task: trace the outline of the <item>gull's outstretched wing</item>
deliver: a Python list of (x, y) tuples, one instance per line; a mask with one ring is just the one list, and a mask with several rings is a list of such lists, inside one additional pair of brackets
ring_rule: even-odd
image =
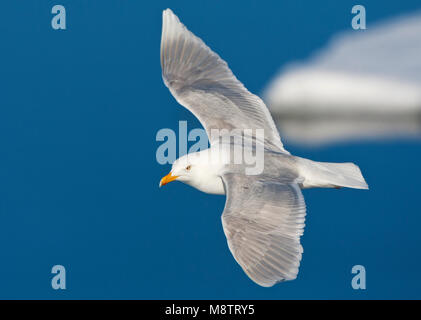
[(163, 25), (161, 43), (161, 65), (164, 82), (178, 102), (192, 112), (199, 120), (205, 129), (212, 143), (211, 129), (225, 129), (229, 130), (238, 129), (264, 129), (265, 141), (266, 145), (287, 153), (284, 149), (278, 132), (267, 108), (261, 99), (255, 95), (251, 94), (233, 74), (226, 63), (201, 40), (188, 30), (171, 10), (167, 9), (163, 13)]
[(243, 176), (232, 174), (223, 175), (223, 180), (227, 195), (227, 199), (222, 218), (222, 223), (229, 247), (234, 257), (246, 273), (253, 281), (262, 286), (268, 287), (285, 280), (291, 280), (296, 278), (303, 250), (300, 241), (300, 237), (303, 233), (306, 211), (304, 199), (299, 187), (293, 180), (288, 178), (283, 181), (260, 180), (252, 176)]

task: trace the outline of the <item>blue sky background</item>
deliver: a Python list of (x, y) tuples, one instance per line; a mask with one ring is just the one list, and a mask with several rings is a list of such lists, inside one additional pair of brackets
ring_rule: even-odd
[[(158, 188), (159, 180), (171, 167), (158, 165), (155, 158), (157, 131), (162, 128), (178, 129), (178, 120), (187, 120), (189, 129), (201, 126), (195, 118), (178, 105), (162, 82), (159, 55), (162, 10), (170, 6), (188, 27), (226, 60), (236, 75), (252, 92), (259, 93), (285, 63), (306, 58), (338, 31), (350, 29), (351, 9), (354, 4), (364, 4), (367, 11), (367, 28), (373, 22), (421, 8), (419, 1), (250, 1), (112, 1), (100, 0), (22, 1), (8, 0), (0, 3), (0, 269), (0, 298), (54, 299), (344, 299), (421, 298), (421, 236), (420, 231), (421, 215), (419, 203), (421, 142), (400, 140), (385, 142), (350, 143), (316, 149), (300, 148), (283, 141), (289, 151), (297, 155), (321, 161), (337, 162), (352, 161), (359, 164), (370, 186), (371, 191), (318, 189), (303, 191), (309, 209), (303, 239), (304, 253), (298, 279), (269, 288), (259, 287), (247, 278), (230, 254), (219, 218), (224, 206), (225, 197), (204, 194), (180, 183), (171, 184), (162, 189)], [(51, 7), (56, 4), (63, 4), (67, 11), (67, 31), (56, 31), (51, 28)], [(357, 264), (365, 265), (367, 272), (367, 291), (354, 291), (351, 286), (351, 267)], [(51, 267), (57, 264), (65, 265), (67, 272), (67, 290), (56, 291), (51, 288)]]

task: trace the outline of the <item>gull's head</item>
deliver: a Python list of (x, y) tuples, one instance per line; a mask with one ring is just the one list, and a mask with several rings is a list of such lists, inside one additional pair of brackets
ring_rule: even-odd
[(160, 187), (169, 183), (176, 180), (187, 183), (194, 180), (199, 178), (200, 172), (200, 168), (199, 170), (200, 165), (198, 165), (197, 161), (193, 161), (191, 158), (186, 155), (178, 159), (173, 163), (171, 171), (165, 176), (161, 180), (159, 185)]
[(170, 173), (161, 179), (160, 186), (166, 185), (170, 182), (175, 180), (183, 182), (203, 192), (214, 194), (223, 194), (225, 193), (221, 177), (222, 172), (226, 163), (223, 157), (220, 157), (219, 151), (214, 151), (210, 152), (210, 148), (202, 151), (188, 154), (176, 160), (173, 164)]

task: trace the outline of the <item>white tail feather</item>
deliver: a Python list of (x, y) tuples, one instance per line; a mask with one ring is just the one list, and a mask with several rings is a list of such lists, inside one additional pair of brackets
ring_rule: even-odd
[(315, 187), (330, 188), (334, 188), (343, 187), (359, 189), (368, 189), (368, 186), (358, 166), (353, 163), (339, 163), (317, 162), (301, 158), (297, 158), (297, 162), (302, 180), (302, 188), (311, 188)]

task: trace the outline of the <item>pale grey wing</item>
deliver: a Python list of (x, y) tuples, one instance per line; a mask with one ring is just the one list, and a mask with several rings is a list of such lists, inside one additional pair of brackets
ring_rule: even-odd
[(299, 187), (292, 179), (288, 178), (284, 181), (260, 180), (253, 176), (243, 176), (228, 174), (223, 176), (227, 197), (225, 208), (222, 217), (222, 223), (229, 247), (234, 257), (246, 273), (253, 281), (262, 286), (269, 287), (281, 281), (295, 279), (297, 275), (303, 250), (299, 238), (303, 234), (306, 211), (304, 199)]
[(161, 43), (161, 65), (164, 82), (178, 102), (192, 112), (199, 120), (205, 129), (212, 143), (211, 129), (223, 130), (244, 129), (264, 129), (265, 141), (268, 145), (286, 153), (284, 149), (278, 132), (267, 108), (261, 99), (255, 95), (251, 94), (233, 74), (226, 63), (201, 40), (193, 34), (181, 23), (176, 15), (168, 8), (163, 13), (163, 25)]

